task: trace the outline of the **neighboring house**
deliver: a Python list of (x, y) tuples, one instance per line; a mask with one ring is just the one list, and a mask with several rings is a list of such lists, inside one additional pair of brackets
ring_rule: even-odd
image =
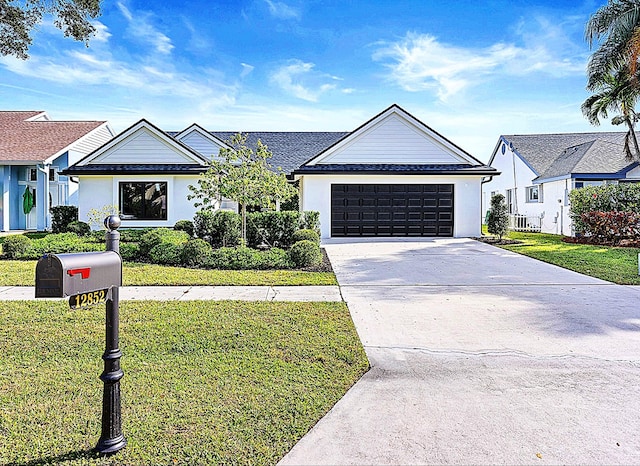
[(44, 111), (0, 111), (0, 231), (19, 230), (45, 230), (51, 227), (50, 206), (75, 204), (78, 185), (70, 178), (59, 173), (64, 169), (76, 162), (112, 138), (114, 134), (106, 122), (100, 121), (52, 121)]
[(491, 196), (497, 193), (504, 194), (512, 219), (512, 227), (536, 229), (548, 233), (572, 235), (569, 195), (571, 190), (585, 186), (640, 181), (640, 168), (637, 163), (626, 160), (623, 149), (625, 132), (599, 132), (593, 133), (542, 134), (500, 136), (488, 165), (500, 171), (502, 175), (485, 184), (483, 190), (483, 212), (488, 210)]
[[(259, 138), (272, 153), (271, 166), (282, 168), (299, 186), (301, 210), (319, 210), (322, 237), (355, 236), (476, 236), (480, 234), (481, 184), (483, 177), (497, 175), (498, 171), (482, 163), (396, 105), (393, 105), (352, 132), (248, 132), (248, 144), (253, 146)], [(173, 226), (177, 220), (194, 218), (193, 201), (187, 201), (188, 186), (196, 183), (199, 174), (206, 170), (211, 157), (217, 155), (233, 132), (209, 132), (195, 124), (178, 133), (166, 133), (145, 120), (141, 120), (64, 172), (80, 178), (79, 207), (81, 219), (86, 219), (87, 211), (108, 204), (117, 204), (122, 214), (123, 226)], [(237, 207), (226, 201), (220, 208)]]

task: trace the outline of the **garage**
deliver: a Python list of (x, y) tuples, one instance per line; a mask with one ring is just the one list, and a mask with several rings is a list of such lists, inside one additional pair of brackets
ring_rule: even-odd
[(413, 237), (453, 237), (454, 225), (454, 191), (453, 184), (331, 184), (331, 237), (415, 236)]

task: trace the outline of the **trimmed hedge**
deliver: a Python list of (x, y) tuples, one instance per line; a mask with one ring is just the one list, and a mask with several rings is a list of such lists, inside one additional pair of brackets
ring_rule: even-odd
[(322, 261), (322, 253), (318, 244), (312, 241), (306, 240), (295, 242), (289, 251), (289, 256), (292, 263), (298, 267), (305, 267), (319, 265)]
[(640, 213), (640, 183), (623, 183), (615, 185), (591, 186), (573, 190), (569, 194), (571, 204), (570, 213), (574, 228), (577, 233), (589, 234), (587, 227), (582, 218), (582, 214), (598, 211), (603, 212), (624, 211), (629, 212)]
[(187, 232), (191, 238), (194, 234), (194, 223), (190, 220), (180, 220), (174, 224), (174, 230), (178, 230)]
[(251, 247), (258, 247), (265, 243), (270, 247), (275, 247), (288, 248), (292, 243), (292, 238), (295, 231), (299, 229), (300, 219), (300, 212), (296, 211), (268, 211), (266, 212), (254, 212), (247, 215), (247, 244)]
[[(151, 252), (156, 246), (163, 245), (177, 245), (181, 246), (190, 239), (189, 235), (183, 231), (178, 231), (167, 228), (156, 228), (142, 235), (138, 244), (139, 246), (141, 256), (151, 258)], [(153, 254), (157, 257), (164, 257), (161, 251), (158, 250)]]
[(209, 261), (213, 250), (209, 244), (202, 239), (197, 238), (190, 240), (186, 243), (184, 245), (181, 252), (181, 264), (190, 267), (201, 267)]
[(600, 240), (615, 243), (625, 239), (638, 239), (640, 236), (640, 214), (635, 212), (622, 211), (614, 211), (606, 212), (594, 211), (581, 214), (581, 222), (584, 226), (586, 232), (590, 235)]
[(79, 221), (73, 221), (67, 225), (67, 231), (73, 233), (77, 234), (79, 236), (89, 236), (91, 233), (91, 228), (89, 224), (85, 222)]
[(223, 210), (213, 212), (205, 210), (196, 212), (194, 219), (194, 230), (195, 236), (205, 240), (214, 247), (230, 247), (240, 244), (241, 236), (241, 216), (235, 212)]
[(292, 242), (295, 243), (299, 241), (305, 240), (309, 240), (314, 242), (320, 245), (320, 237), (318, 233), (314, 230), (310, 229), (302, 229), (295, 232), (292, 237)]
[(12, 235), (5, 238), (2, 244), (3, 255), (9, 259), (17, 259), (22, 257), (31, 246), (32, 240), (24, 235)]

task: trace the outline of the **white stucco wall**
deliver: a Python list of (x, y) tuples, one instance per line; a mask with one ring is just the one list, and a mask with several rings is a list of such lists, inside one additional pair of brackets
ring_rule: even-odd
[(78, 200), (79, 212), (79, 219), (86, 222), (88, 219), (87, 215), (90, 210), (95, 208), (99, 209), (106, 205), (119, 205), (118, 188), (119, 182), (132, 181), (167, 182), (167, 220), (161, 221), (139, 220), (123, 220), (122, 227), (172, 227), (179, 220), (187, 219), (192, 220), (196, 211), (192, 201), (187, 200), (187, 196), (190, 192), (188, 186), (197, 182), (197, 176), (175, 176), (167, 175), (161, 176), (137, 175), (123, 176), (81, 176)]
[(321, 175), (305, 175), (300, 181), (300, 206), (302, 210), (315, 210), (320, 212), (321, 232), (321, 238), (329, 238), (331, 234), (331, 184), (454, 184), (454, 237), (469, 237), (480, 236), (481, 226), (479, 215), (481, 206), (480, 187), (481, 178), (468, 176), (448, 177), (444, 176), (402, 175), (337, 175), (333, 176)]

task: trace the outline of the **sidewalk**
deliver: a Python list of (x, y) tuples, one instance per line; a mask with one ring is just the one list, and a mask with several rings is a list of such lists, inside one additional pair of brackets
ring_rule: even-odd
[[(254, 301), (342, 301), (342, 297), (338, 286), (187, 286), (135, 286), (131, 287), (120, 287), (120, 300), (156, 300), (160, 301), (183, 300), (231, 300)], [(0, 301), (33, 300), (35, 292), (34, 287), (18, 286), (11, 287), (5, 286), (0, 288)]]

